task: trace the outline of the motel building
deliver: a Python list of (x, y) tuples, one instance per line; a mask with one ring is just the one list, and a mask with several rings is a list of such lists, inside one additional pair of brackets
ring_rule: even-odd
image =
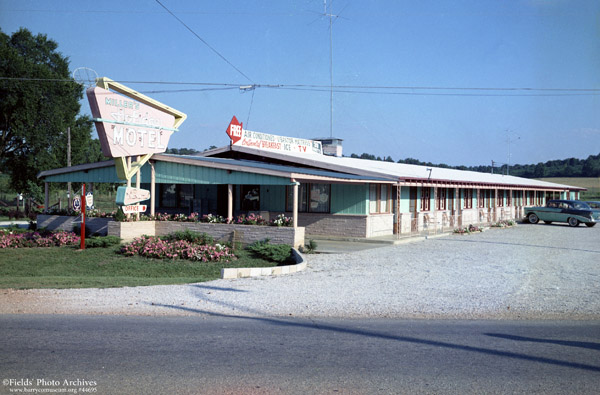
[[(501, 220), (519, 219), (523, 217), (525, 207), (543, 205), (549, 198), (578, 199), (582, 188), (511, 176), (351, 158), (342, 156), (342, 140), (336, 138), (308, 140), (247, 131), (233, 124), (226, 130), (230, 138), (229, 145), (193, 156), (183, 156), (155, 153), (131, 181), (150, 191), (146, 214), (162, 213), (211, 214), (231, 218), (250, 213), (259, 214), (269, 221), (280, 214), (294, 218), (294, 227), (303, 227), (305, 237), (338, 236), (361, 238), (386, 237), (406, 237), (426, 233), (447, 232), (470, 225), (486, 226)], [(126, 183), (118, 178), (115, 160), (44, 171), (38, 175), (46, 184), (54, 182), (96, 183)], [(49, 207), (49, 197), (47, 192), (45, 207)]]

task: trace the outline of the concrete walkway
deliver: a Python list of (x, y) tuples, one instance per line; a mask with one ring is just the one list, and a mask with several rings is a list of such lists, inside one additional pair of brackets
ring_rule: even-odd
[(320, 235), (310, 236), (306, 236), (306, 244), (310, 240), (314, 240), (317, 244), (316, 253), (329, 254), (337, 254), (348, 253), (383, 247), (402, 244), (422, 241), (430, 238), (446, 236), (450, 233), (443, 233), (441, 234), (423, 236), (425, 235), (404, 236), (390, 235), (378, 237), (367, 238), (363, 238), (336, 236), (324, 236)]

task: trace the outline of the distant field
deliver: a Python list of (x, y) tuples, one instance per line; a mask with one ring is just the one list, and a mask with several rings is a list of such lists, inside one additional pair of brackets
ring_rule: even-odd
[(569, 177), (551, 177), (549, 178), (540, 178), (539, 180), (561, 184), (581, 187), (589, 189), (587, 191), (582, 193), (581, 200), (600, 200), (600, 177), (595, 178)]

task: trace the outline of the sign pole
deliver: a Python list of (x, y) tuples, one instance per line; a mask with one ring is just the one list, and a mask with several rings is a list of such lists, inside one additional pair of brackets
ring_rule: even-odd
[(82, 203), (81, 211), (82, 217), (80, 238), (81, 240), (80, 247), (81, 251), (85, 249), (85, 225), (86, 207), (86, 203), (85, 196), (86, 192), (85, 189), (86, 185), (84, 182), (82, 185), (82, 197), (81, 195)]

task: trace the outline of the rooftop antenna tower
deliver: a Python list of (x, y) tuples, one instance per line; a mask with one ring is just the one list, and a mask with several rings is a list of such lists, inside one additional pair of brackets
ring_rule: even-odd
[(340, 15), (331, 13), (333, 0), (329, 0), (329, 5), (327, 4), (327, 0), (323, 0), (324, 10), (322, 15), (329, 19), (329, 41), (330, 47), (329, 56), (330, 60), (329, 64), (330, 80), (330, 137), (333, 137), (333, 39), (332, 28), (334, 20), (340, 17)]

